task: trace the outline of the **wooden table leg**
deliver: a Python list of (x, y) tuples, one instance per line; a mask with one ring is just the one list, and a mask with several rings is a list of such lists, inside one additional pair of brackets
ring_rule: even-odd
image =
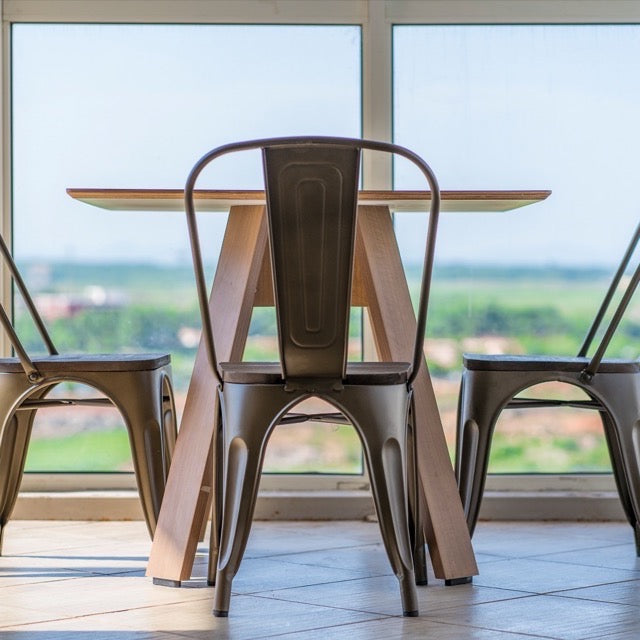
[[(416, 413), (416, 443), (419, 475), (426, 521), (425, 532), (436, 577), (454, 581), (476, 575), (478, 571), (447, 447), (428, 369), (424, 361), (414, 385)], [(388, 207), (364, 206), (359, 210), (356, 262), (358, 272), (357, 277), (361, 278), (368, 305), (375, 342), (380, 357), (384, 360), (411, 361), (416, 328), (416, 322)]]
[[(215, 382), (202, 341), (198, 350), (152, 547), (146, 575), (154, 578), (155, 582), (177, 585), (190, 577), (201, 527), (206, 517), (213, 476), (207, 461), (213, 437), (215, 408)], [(241, 359), (249, 327), (257, 284), (267, 244), (267, 229), (263, 206), (239, 206), (231, 208), (209, 303), (212, 311), (217, 354), (220, 361), (236, 361)]]

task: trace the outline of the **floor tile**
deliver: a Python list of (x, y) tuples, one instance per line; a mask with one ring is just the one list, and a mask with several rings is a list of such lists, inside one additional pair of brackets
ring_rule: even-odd
[(377, 523), (364, 521), (358, 522), (347, 521), (327, 522), (254, 522), (245, 553), (245, 558), (283, 555), (334, 548), (338, 549), (369, 544), (381, 544), (381, 538), (380, 530)]
[[(186, 602), (114, 612), (104, 615), (76, 617), (27, 626), (30, 632), (55, 633), (67, 632), (70, 638), (83, 637), (94, 640), (94, 632), (106, 633), (110, 628), (115, 632), (145, 632), (168, 633), (183, 637), (215, 639), (252, 640), (276, 635), (320, 628), (326, 624), (336, 626), (375, 618), (371, 615), (345, 610), (336, 610), (288, 602), (267, 600), (250, 596), (238, 596), (232, 600), (229, 618), (215, 618), (212, 614), (212, 599)], [(41, 635), (43, 639), (51, 636)]]
[(553, 593), (555, 595), (570, 598), (575, 598), (622, 604), (632, 605), (640, 608), (640, 580), (626, 581), (579, 589), (565, 590)]
[(483, 563), (480, 568), (480, 574), (474, 578), (474, 583), (480, 586), (486, 586), (541, 594), (560, 590), (580, 588), (635, 579), (639, 575), (634, 571), (596, 567), (528, 558)]
[(587, 566), (620, 569), (637, 572), (636, 577), (640, 578), (640, 558), (636, 556), (635, 544), (606, 546), (590, 549), (559, 553), (546, 554), (537, 557), (538, 559), (578, 564)]
[(363, 575), (392, 575), (392, 569), (382, 543), (372, 545), (337, 548), (277, 556), (279, 561), (292, 564), (335, 569), (346, 569), (358, 572)]
[(568, 552), (600, 548), (607, 544), (618, 544), (633, 543), (633, 535), (631, 527), (625, 523), (587, 523), (544, 522), (540, 523), (512, 522), (479, 522), (473, 535), (473, 545), (476, 553), (512, 558), (521, 558), (552, 553)]
[(1, 592), (3, 605), (17, 607), (23, 611), (24, 621), (29, 623), (49, 621), (54, 621), (63, 617), (80, 617), (99, 613), (103, 613), (199, 600), (212, 600), (213, 589), (203, 590), (188, 589), (180, 590), (154, 586), (149, 579), (142, 577), (92, 576), (69, 580), (30, 584), (4, 588)]
[(82, 547), (74, 553), (70, 551), (45, 553), (29, 555), (11, 556), (7, 555), (0, 557), (0, 587), (10, 586), (18, 582), (41, 582), (53, 579), (75, 578), (81, 575), (105, 575), (136, 571), (143, 576), (148, 560), (148, 556), (123, 555), (119, 554), (112, 556), (108, 555), (98, 556)]
[[(395, 576), (382, 576), (297, 588), (288, 588), (260, 594), (269, 597), (331, 607), (345, 607), (366, 612), (397, 616), (402, 614), (399, 586)], [(530, 594), (521, 592), (477, 586), (473, 584), (448, 587), (441, 583), (433, 585), (417, 587), (421, 616), (439, 610), (464, 605), (525, 596)]]
[(350, 568), (342, 568), (302, 565), (286, 562), (273, 558), (249, 558), (243, 562), (233, 582), (233, 591), (240, 593), (253, 593), (276, 589), (353, 580), (370, 574), (366, 569), (358, 570)]
[(499, 631), (536, 635), (557, 640), (593, 640), (604, 638), (619, 632), (634, 633), (636, 638), (640, 637), (640, 618), (636, 607), (616, 604), (582, 600), (572, 600), (570, 605), (566, 604), (569, 599), (553, 596), (531, 596), (507, 601), (500, 601), (457, 608), (445, 611), (451, 617), (443, 616), (436, 612), (432, 616), (435, 620), (454, 623), (463, 626), (469, 626)]
[(351, 640), (425, 640), (430, 638), (434, 640), (535, 640), (535, 636), (528, 634), (520, 634), (481, 629), (437, 622), (421, 618), (390, 618), (321, 629), (277, 636), (277, 640), (327, 640), (327, 638), (347, 638)]
[(148, 640), (293, 638), (302, 640), (433, 638), (437, 640), (520, 640), (538, 638), (558, 640), (636, 640), (640, 635), (640, 565), (636, 558), (630, 527), (624, 523), (481, 523), (474, 541), (481, 572), (472, 584), (448, 587), (429, 570), (430, 586), (418, 588), (421, 617), (402, 618), (398, 582), (391, 572), (376, 522), (256, 522), (241, 569), (235, 579), (229, 619), (212, 617), (214, 589), (206, 586), (207, 543), (200, 543), (190, 588), (175, 589), (156, 586), (144, 574), (150, 543), (143, 522), (11, 522), (5, 543), (5, 556), (0, 557), (0, 633), (2, 640)]

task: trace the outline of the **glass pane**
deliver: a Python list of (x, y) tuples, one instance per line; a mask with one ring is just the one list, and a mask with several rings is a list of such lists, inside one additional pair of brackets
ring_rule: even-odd
[[(64, 192), (68, 187), (181, 188), (192, 165), (203, 153), (219, 144), (257, 137), (304, 134), (359, 136), (361, 130), (360, 29), (350, 26), (137, 25), (21, 24), (12, 29), (14, 250), (28, 284), (61, 352), (170, 351), (181, 412), (199, 337), (199, 321), (184, 214), (147, 212), (108, 212), (73, 200)], [(130, 456), (105, 464), (96, 457), (100, 448), (128, 449), (127, 437), (116, 412), (99, 422), (98, 413), (108, 414), (110, 410), (99, 409), (72, 428), (70, 411), (50, 410), (38, 416), (27, 464), (29, 470), (61, 470), (58, 453), (64, 447), (73, 453), (72, 435), (78, 443), (92, 439), (93, 444), (76, 456), (78, 469), (131, 469)], [(208, 177), (202, 187), (255, 188), (261, 184), (259, 163), (244, 159), (223, 165), (217, 178)], [(226, 219), (224, 214), (202, 215), (202, 240), (211, 259), (210, 278), (219, 249)], [(16, 320), (31, 351), (43, 351), (19, 301)], [(319, 451), (331, 434), (318, 427), (324, 434), (313, 439)], [(319, 453), (314, 471), (325, 471), (324, 459)], [(252, 338), (266, 340), (257, 328)], [(280, 459), (278, 469), (287, 469), (287, 461)], [(351, 470), (362, 471), (359, 461)]]
[[(420, 152), (436, 171), (442, 189), (552, 189), (552, 194), (545, 202), (503, 213), (444, 213), (441, 219), (427, 349), (446, 423), (448, 441), (452, 446), (462, 352), (576, 354), (637, 222), (635, 156), (640, 139), (637, 117), (640, 83), (635, 64), (640, 54), (640, 25), (398, 26), (394, 30), (394, 140)], [(493, 445), (504, 450), (492, 458), (491, 470), (528, 471), (607, 471), (610, 467), (598, 415), (569, 409), (549, 414), (510, 412), (501, 419)], [(423, 222), (417, 214), (397, 215), (397, 230), (408, 271), (413, 275), (420, 250), (418, 229)], [(609, 350), (611, 356), (635, 357), (640, 305), (634, 303)], [(418, 176), (398, 165), (394, 176), (397, 188), (420, 187)], [(535, 444), (543, 429), (546, 445)], [(579, 455), (564, 455), (571, 447), (580, 450)]]

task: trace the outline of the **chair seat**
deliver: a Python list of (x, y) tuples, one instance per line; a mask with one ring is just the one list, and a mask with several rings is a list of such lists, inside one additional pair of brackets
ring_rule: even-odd
[[(170, 364), (170, 356), (166, 354), (147, 354), (114, 354), (104, 355), (98, 354), (54, 355), (31, 358), (33, 362), (41, 373), (61, 374), (75, 371), (80, 372), (136, 371), (153, 370)], [(0, 358), (0, 373), (16, 373), (24, 371), (18, 358)]]
[[(344, 383), (354, 385), (386, 385), (401, 384), (407, 381), (411, 365), (403, 362), (351, 362), (347, 364)], [(283, 384), (282, 369), (280, 363), (255, 362), (227, 363), (220, 364), (224, 382), (243, 384)]]
[[(463, 354), (464, 367), (469, 370), (490, 371), (555, 371), (571, 373), (580, 373), (591, 360), (587, 357), (569, 357), (522, 355), (495, 355)], [(607, 359), (602, 361), (598, 368), (599, 373), (633, 373), (640, 372), (640, 362), (633, 360)]]

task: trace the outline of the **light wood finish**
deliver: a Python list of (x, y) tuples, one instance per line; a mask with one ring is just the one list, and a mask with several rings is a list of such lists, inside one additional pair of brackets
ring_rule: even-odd
[[(73, 198), (94, 206), (110, 210), (161, 211), (184, 211), (184, 193), (182, 189), (106, 189), (68, 188), (67, 193)], [(462, 212), (507, 211), (545, 200), (552, 192), (547, 190), (443, 190), (441, 194), (441, 211)], [(195, 190), (196, 209), (200, 211), (228, 211), (231, 206), (239, 204), (252, 205), (265, 205), (265, 191), (253, 190)], [(361, 205), (384, 205), (395, 211), (426, 211), (430, 204), (429, 192), (417, 191), (374, 191), (368, 190), (360, 192), (358, 200)]]
[[(147, 571), (147, 575), (166, 580), (183, 581), (190, 576), (198, 540), (207, 511), (212, 475), (207, 459), (213, 438), (216, 409), (216, 384), (202, 341), (197, 354), (165, 494)], [(221, 361), (241, 360), (248, 331), (255, 292), (267, 243), (266, 217), (263, 206), (240, 206), (232, 208), (227, 226), (210, 299), (210, 306), (214, 320), (214, 330), (216, 349)], [(225, 309), (226, 313), (220, 314), (219, 309)]]
[[(414, 383), (416, 414), (416, 445), (422, 498), (427, 501), (422, 511), (429, 516), (425, 533), (435, 573), (438, 578), (451, 579), (473, 576), (478, 572), (454, 478), (438, 409), (427, 366), (425, 360)], [(359, 210), (356, 260), (360, 277), (364, 280), (364, 289), (377, 351), (381, 360), (394, 361), (411, 361), (415, 338), (416, 322), (398, 248), (394, 238), (392, 222), (387, 207), (365, 206)]]

